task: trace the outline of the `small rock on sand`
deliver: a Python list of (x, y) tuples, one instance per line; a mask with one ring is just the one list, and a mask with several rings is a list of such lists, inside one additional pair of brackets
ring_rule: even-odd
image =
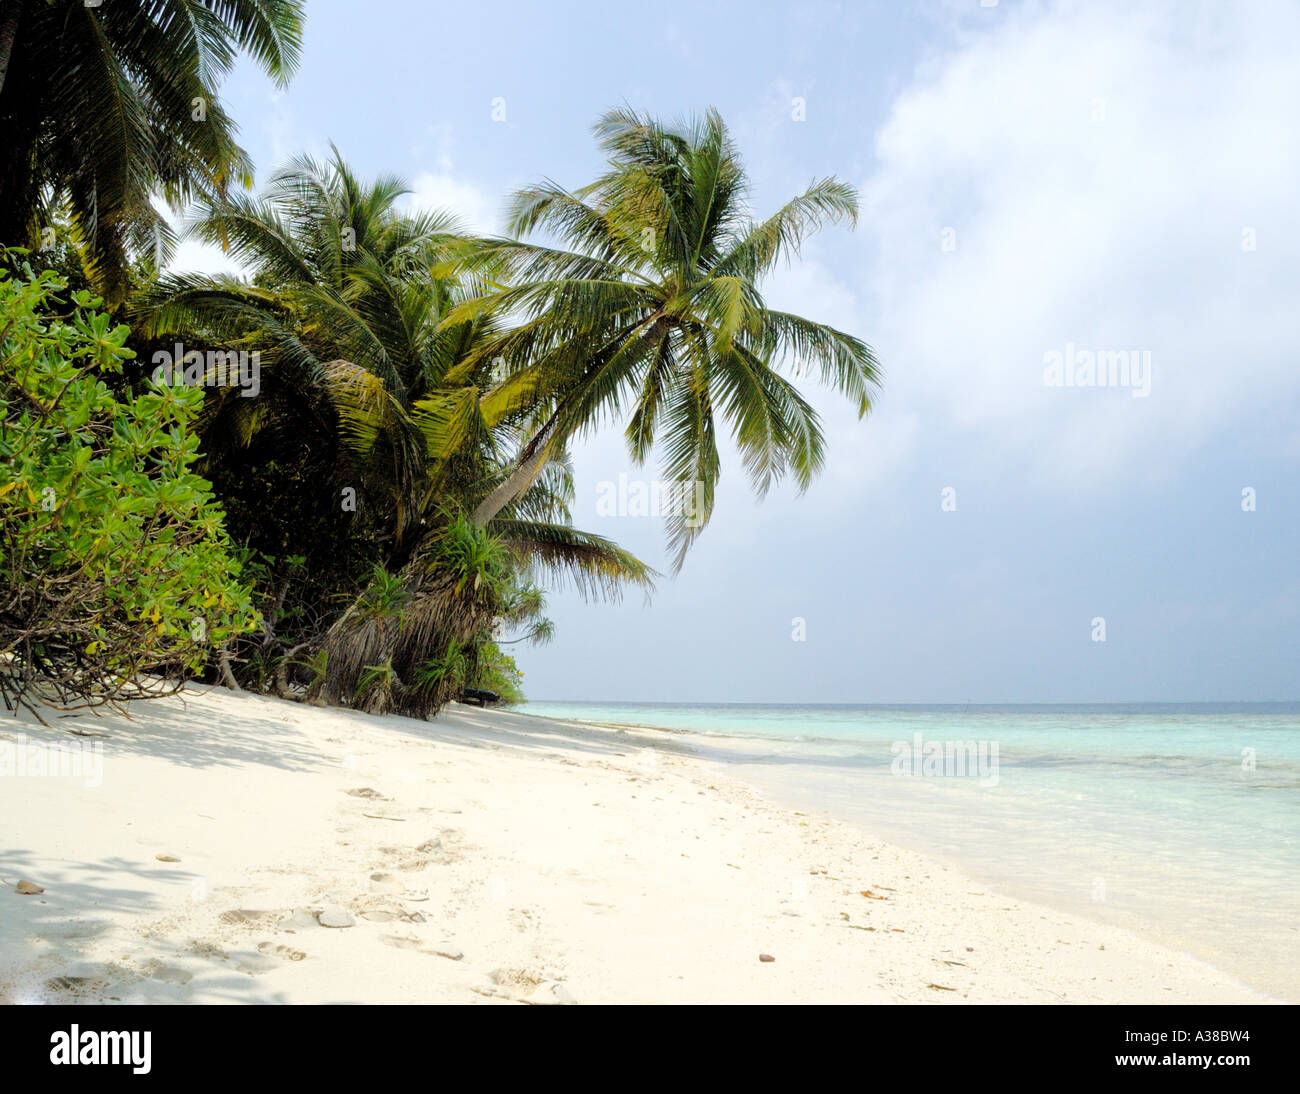
[(765, 963), (770, 963), (775, 961), (775, 956), (768, 954), (762, 952), (759, 956), (759, 961)]
[(321, 911), (317, 918), (320, 925), (324, 927), (337, 928), (347, 928), (355, 926), (355, 919), (349, 912), (337, 907), (329, 907)]
[(158, 853), (154, 856), (156, 860), (161, 862), (172, 863), (180, 862), (182, 860), (177, 856), (167, 853)]
[(297, 908), (290, 916), (280, 921), (278, 925), (279, 929), (293, 931), (314, 928), (319, 926), (316, 918), (308, 908)]
[(34, 895), (43, 893), (44, 889), (36, 884), (26, 880), (19, 880), (15, 887), (18, 894), (25, 895)]

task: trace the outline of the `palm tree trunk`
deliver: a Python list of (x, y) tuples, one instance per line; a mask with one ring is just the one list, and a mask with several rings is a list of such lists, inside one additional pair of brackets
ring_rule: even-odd
[(0, 17), (0, 92), (3, 92), (5, 80), (8, 71), (19, 22), (21, 6), (19, 0), (10, 0), (5, 4), (3, 13)]
[[(480, 527), (484, 526), (508, 504), (519, 497), (532, 486), (549, 460), (556, 438), (556, 425), (576, 395), (580, 394), (582, 385), (578, 385), (561, 399), (560, 403), (547, 421), (524, 448), (519, 462), (509, 476), (478, 505), (472, 516), (473, 522)], [(638, 322), (626, 336), (650, 323), (650, 338), (661, 335), (669, 329), (669, 322), (661, 311)], [(600, 362), (598, 358), (590, 362), (590, 367), (597, 367)]]
[(524, 493), (532, 486), (550, 458), (551, 439), (544, 439), (540, 433), (534, 440), (535, 450), (531, 455), (525, 456), (505, 480), (477, 505), (472, 516), (472, 522), (480, 527), (485, 526), (508, 504)]

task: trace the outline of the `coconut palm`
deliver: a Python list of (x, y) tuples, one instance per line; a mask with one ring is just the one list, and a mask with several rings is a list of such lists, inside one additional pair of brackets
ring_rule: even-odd
[[(386, 565), (398, 569), (410, 558), (437, 506), (470, 492), (492, 477), (504, 446), (518, 439), (510, 422), (477, 431), (446, 428), (447, 407), (466, 389), (489, 396), (496, 378), (491, 360), (475, 351), (497, 332), (489, 318), (449, 319), (458, 305), (488, 290), (482, 278), (465, 276), (456, 260), (470, 242), (454, 219), (442, 213), (406, 213), (396, 207), (406, 188), (391, 176), (363, 185), (336, 150), (330, 163), (299, 156), (274, 174), (263, 197), (237, 195), (207, 206), (189, 230), (205, 242), (218, 243), (253, 273), (252, 280), (224, 275), (167, 274), (141, 294), (134, 309), (144, 335), (154, 338), (194, 331), (222, 344), (257, 348), (263, 368), (262, 396), (252, 401), (232, 392), (214, 392), (204, 430), (240, 443), (281, 416), (293, 413), (296, 428), (309, 430), (324, 425), (316, 400), (326, 403), (346, 453), (379, 507), (388, 513)], [(640, 585), (650, 573), (622, 553), (607, 554), (608, 542), (567, 526), (571, 486), (562, 457), (556, 474), (498, 510), (493, 528), (521, 547), (532, 542), (542, 563), (564, 571), (586, 591), (614, 592), (625, 577)]]
[[(457, 260), (468, 244), (453, 220), (440, 214), (403, 212), (397, 207), (405, 187), (392, 177), (362, 184), (337, 152), (326, 164), (301, 156), (276, 173), (263, 197), (237, 195), (207, 206), (190, 230), (206, 241), (223, 243), (254, 277), (169, 274), (144, 291), (134, 307), (145, 337), (185, 333), (262, 353), (262, 396), (255, 401), (213, 392), (204, 435), (237, 446), (289, 419), (296, 443), (324, 427), (334, 435), (317, 443), (337, 444), (348, 474), (361, 484), (367, 509), (380, 514), (381, 572), (330, 627), (322, 645), (326, 669), (320, 693), (333, 701), (420, 714), (437, 707), (460, 676), (455, 667), (491, 636), (493, 620), (509, 616), (521, 583), (570, 579), (582, 592), (616, 595), (626, 586), (650, 587), (652, 571), (608, 540), (571, 527), (572, 478), (562, 457), (483, 526), (468, 525), (462, 514), (500, 470), (503, 451), (519, 443), (515, 425), (449, 430), (448, 408), (468, 389), (477, 403), (494, 382), (492, 362), (474, 350), (498, 332), (490, 316), (449, 321), (455, 307), (488, 289), (481, 276), (467, 276)], [(399, 575), (400, 595), (393, 596), (392, 575)], [(465, 566), (474, 580), (455, 576)]]
[[(502, 289), (458, 304), (445, 321), (452, 324), (493, 317), (519, 320), (469, 354), (469, 364), (488, 357), (500, 361), (508, 374), (466, 424), (513, 424), (526, 436), (511, 467), (483, 495), (473, 516), (484, 524), (522, 493), (571, 438), (627, 412), (626, 436), (632, 460), (640, 464), (659, 446), (666, 480), (699, 485), (703, 511), (669, 514), (668, 533), (677, 568), (709, 517), (719, 474), (718, 429), (727, 427), (759, 494), (787, 473), (804, 489), (823, 462), (823, 437), (816, 412), (780, 370), (811, 371), (852, 399), (860, 415), (867, 414), (879, 375), (876, 359), (865, 342), (831, 327), (765, 306), (758, 284), (780, 263), (798, 255), (802, 241), (828, 221), (856, 222), (856, 192), (833, 177), (818, 181), (771, 216), (758, 222), (749, 215), (747, 178), (729, 133), (715, 110), (681, 127), (670, 127), (626, 109), (604, 114), (594, 130), (609, 159), (609, 171), (590, 185), (572, 192), (548, 181), (514, 194), (511, 210), (512, 239), (487, 240), (475, 254), (508, 282)], [(555, 246), (519, 238), (541, 229), (553, 235)]]
[(40, 0), (5, 0), (0, 6), (0, 244), (29, 246), (58, 209), (66, 209), (91, 276), (111, 304), (120, 301), (128, 286), (128, 252), (149, 249), (170, 233), (149, 200), (159, 194), (176, 208), (200, 194), (222, 193), (232, 181), (248, 183), (252, 165), (235, 140), (235, 126), (217, 99), (220, 84), (242, 51), (279, 83), (285, 84), (298, 62), (302, 25), (302, 0)]
[(287, 427), (324, 448), (342, 440), (361, 491), (388, 515), (386, 563), (400, 567), (418, 538), (419, 520), (431, 501), (426, 444), (414, 417), (417, 405), (484, 322), (438, 328), (451, 302), (465, 293), (454, 277), (440, 277), (437, 270), (463, 241), (454, 219), (439, 213), (403, 214), (395, 206), (407, 191), (400, 180), (388, 175), (363, 184), (336, 151), (328, 163), (300, 155), (275, 172), (262, 196), (237, 194), (205, 205), (188, 232), (220, 247), (252, 272), (252, 279), (224, 275), (166, 274), (140, 294), (133, 309), (148, 338), (188, 332), (212, 343), (258, 351), (264, 375), (258, 399), (244, 399), (236, 391), (214, 391), (205, 409), (204, 436), (245, 447), (259, 430)]

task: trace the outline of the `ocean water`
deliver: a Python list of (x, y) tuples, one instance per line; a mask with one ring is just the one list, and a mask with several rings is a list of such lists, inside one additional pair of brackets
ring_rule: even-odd
[(689, 731), (693, 750), (735, 768), (735, 773), (776, 800), (841, 816), (892, 842), (926, 852), (1007, 893), (1132, 929), (1230, 973), (1268, 996), (1300, 1002), (1300, 704), (941, 707), (590, 704), (531, 702), (519, 708), (524, 713), (578, 721)]

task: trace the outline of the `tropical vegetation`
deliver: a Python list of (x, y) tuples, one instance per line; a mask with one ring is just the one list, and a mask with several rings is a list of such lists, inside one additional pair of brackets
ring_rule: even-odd
[(192, 472), (200, 439), (188, 426), (203, 400), (200, 392), (183, 387), (114, 392), (107, 383), (133, 353), (125, 344), (127, 329), (95, 309), (99, 301), (82, 290), (49, 315), (65, 284), (51, 271), (35, 274), (0, 279), (0, 486), (0, 692), (9, 708), (110, 703), (171, 690), (207, 664), (211, 650), (257, 625), (257, 617), (209, 483)]
[[(0, 594), (0, 687), (11, 697), (115, 702), (193, 676), (297, 699), (425, 717), (473, 688), (517, 700), (522, 676), (509, 648), (553, 639), (544, 592), (568, 584), (589, 597), (649, 592), (657, 574), (613, 541), (573, 527), (571, 444), (618, 421), (634, 463), (659, 459), (665, 480), (694, 486), (702, 512), (669, 512), (666, 532), (676, 570), (709, 519), (728, 442), (760, 494), (786, 476), (805, 489), (824, 462), (825, 436), (797, 379), (810, 372), (867, 413), (880, 375), (871, 349), (852, 335), (766, 305), (761, 283), (825, 223), (856, 221), (856, 195), (844, 182), (823, 178), (767, 218), (754, 218), (740, 155), (716, 111), (676, 126), (622, 108), (603, 115), (595, 130), (608, 170), (578, 190), (545, 181), (511, 195), (507, 237), (478, 238), (445, 212), (413, 211), (398, 177), (360, 178), (340, 153), (290, 159), (257, 194), (240, 185), (252, 172), (214, 95), (236, 52), (247, 51), (274, 79), (287, 79), (297, 61), (302, 15), (295, 0), (119, 0), (114, 15), (74, 12), (60, 0), (21, 0), (0, 15), (0, 152), (13, 153), (0, 177), (0, 243), (23, 248), (5, 256), (4, 471), (0, 536), (17, 551)], [(221, 276), (157, 268), (169, 238), (153, 199), (186, 205), (190, 237), (223, 248), (245, 273)], [(212, 352), (254, 362), (256, 388), (236, 387), (216, 371)], [(90, 61), (72, 68), (54, 56), (69, 40), (99, 28)], [(120, 113), (62, 117), (111, 83)], [(209, 103), (202, 137), (175, 112), (188, 93)], [(55, 93), (33, 107), (22, 97), (44, 77)], [(162, 566), (156, 582), (123, 580), (144, 563)], [(198, 371), (155, 367), (193, 350)], [(54, 68), (37, 73), (29, 51), (45, 49)], [(125, 484), (116, 495), (102, 487), (110, 470)], [(189, 640), (181, 624), (202, 617)]]

